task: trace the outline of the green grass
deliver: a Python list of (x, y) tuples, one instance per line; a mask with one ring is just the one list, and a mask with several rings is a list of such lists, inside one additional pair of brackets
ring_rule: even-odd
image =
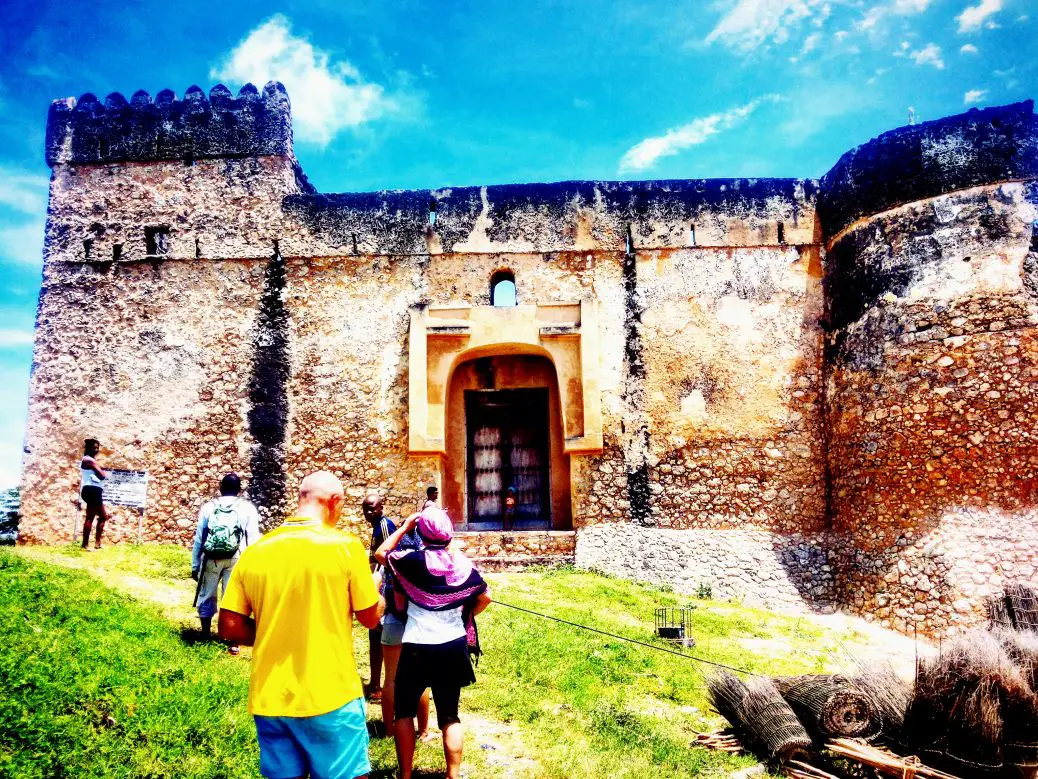
[(104, 587), (87, 574), (26, 560), (6, 550), (0, 553), (0, 691), (0, 776), (24, 779), (52, 777), (252, 777), (258, 753), (245, 710), (248, 670), (215, 645), (184, 646), (176, 628), (152, 609)]
[[(122, 547), (89, 556), (65, 549), (0, 551), (0, 777), (257, 777), (257, 751), (251, 719), (245, 712), (248, 660), (228, 657), (217, 644), (185, 645), (177, 624), (191, 625), (189, 553), (176, 547)], [(477, 669), (478, 683), (462, 692), (462, 719), (468, 723), (465, 759), (468, 777), (531, 776), (559, 779), (575, 776), (644, 777), (723, 776), (754, 761), (689, 747), (695, 732), (720, 724), (703, 697), (704, 668), (694, 662), (494, 605), (479, 619), (484, 656)], [(571, 569), (491, 576), (493, 598), (652, 643), (653, 608), (684, 603), (675, 593)], [(826, 651), (849, 636), (833, 636), (808, 621), (711, 601), (695, 601), (693, 654), (712, 661), (773, 674), (822, 669), (828, 661)], [(395, 764), (391, 740), (372, 740), (373, 776), (389, 777)], [(443, 762), (437, 745), (420, 747), (418, 763), (429, 777)], [(354, 642), (361, 675), (367, 676), (367, 639), (358, 628)]]

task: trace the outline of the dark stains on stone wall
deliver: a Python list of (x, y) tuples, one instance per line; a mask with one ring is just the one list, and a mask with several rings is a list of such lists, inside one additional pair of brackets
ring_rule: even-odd
[(268, 527), (281, 520), (285, 507), (286, 490), (285, 447), (289, 410), (288, 383), (290, 375), (289, 342), (289, 315), (282, 297), (287, 283), (284, 261), (276, 247), (265, 274), (263, 292), (253, 338), (254, 348), (253, 364), (249, 387), (248, 429), (254, 441), (250, 462), (251, 470), (250, 497), (265, 513), (264, 524)]
[(113, 93), (102, 103), (89, 92), (78, 99), (54, 100), (49, 111), (46, 138), (46, 160), (48, 164), (104, 164), (129, 161), (190, 160), (210, 158), (265, 156), (270, 155), (293, 156), (290, 102), (284, 88), (279, 82), (269, 82), (261, 93), (251, 84), (244, 85), (235, 99), (224, 85), (213, 86), (208, 97), (198, 86), (191, 86), (181, 100), (169, 89), (159, 92), (154, 99), (144, 90), (137, 91), (128, 102), (120, 93)]
[(627, 413), (621, 423), (626, 443), (625, 463), (627, 494), (631, 520), (643, 524), (651, 524), (652, 518), (649, 465), (649, 428), (646, 416), (645, 384), (646, 372), (643, 355), (642, 328), (642, 312), (638, 289), (637, 260), (632, 238), (628, 232), (627, 247), (622, 259), (622, 268), (625, 306), (624, 311), (624, 325), (625, 335), (623, 369), (624, 383), (622, 398)]
[[(1025, 288), (1032, 297), (1038, 298), (1038, 219), (1032, 223), (1032, 234), (1028, 253), (1025, 257), (1023, 264), (1023, 281)], [(1038, 208), (1038, 182), (1032, 182), (1028, 188), (1028, 200)]]
[(443, 252), (452, 252), (457, 244), (467, 240), (481, 217), (487, 220), (487, 237), (494, 242), (529, 242), (545, 250), (569, 248), (572, 240), (570, 218), (578, 207), (598, 212), (591, 232), (604, 248), (622, 249), (628, 223), (645, 230), (652, 221), (695, 223), (716, 217), (718, 213), (735, 214), (748, 221), (773, 221), (775, 203), (787, 204), (790, 224), (796, 225), (801, 218), (812, 218), (817, 182), (803, 179), (701, 179), (634, 182), (580, 181), (362, 193), (287, 196), (283, 204), (286, 213), (304, 224), (311, 232), (349, 251), (356, 242), (363, 253), (418, 254), (427, 253), (426, 233), (430, 225), (430, 211), (435, 211), (434, 231)]
[(899, 205), (978, 185), (1028, 178), (1038, 175), (1038, 124), (1033, 113), (1033, 100), (1005, 106), (971, 110), (966, 113), (887, 132), (845, 154), (821, 181), (818, 212), (827, 236), (834, 236), (858, 219), (885, 211)]
[[(1004, 216), (982, 197), (963, 201), (957, 206), (971, 211), (969, 222), (942, 214), (937, 205), (890, 212), (897, 206), (977, 186), (996, 184), (1038, 174), (1038, 129), (1030, 101), (1008, 106), (972, 111), (960, 115), (891, 131), (847, 153), (822, 180), (817, 209), (827, 236), (839, 235), (828, 248), (823, 282), (825, 294), (826, 363), (873, 370), (881, 368), (885, 342), (901, 335), (893, 324), (886, 324), (884, 298), (899, 299), (927, 273), (943, 273), (938, 266), (945, 260), (939, 236), (967, 222), (972, 232), (961, 235), (962, 240), (996, 243), (1004, 238), (1009, 229)], [(869, 223), (858, 223), (841, 235), (841, 231), (863, 217), (874, 217)]]

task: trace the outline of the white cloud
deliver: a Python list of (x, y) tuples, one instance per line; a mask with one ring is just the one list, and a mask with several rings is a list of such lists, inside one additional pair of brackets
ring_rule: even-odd
[(960, 49), (960, 53), (965, 54), (977, 54), (979, 51), (975, 45), (971, 44), (964, 44)]
[(805, 20), (809, 20), (817, 26), (821, 25), (831, 12), (831, 4), (820, 0), (735, 0), (734, 4), (705, 39), (707, 44), (718, 41), (745, 54), (770, 42), (781, 44), (789, 40), (793, 31), (797, 30)]
[(927, 9), (932, 0), (895, 0), (892, 8), (895, 13), (906, 15), (921, 13)]
[(975, 32), (981, 28), (985, 22), (991, 23), (988, 18), (1001, 11), (1004, 5), (1004, 0), (981, 0), (978, 5), (968, 7), (955, 18), (958, 22), (958, 33), (964, 33)]
[(34, 330), (4, 329), (0, 329), (0, 348), (24, 347), (32, 345), (34, 337)]
[(964, 96), (964, 104), (966, 105), (977, 104), (986, 99), (988, 92), (987, 90), (973, 89), (966, 92)]
[(870, 32), (878, 27), (879, 23), (890, 14), (902, 16), (909, 16), (924, 12), (933, 0), (894, 0), (888, 4), (880, 4), (870, 7), (856, 24), (858, 29), (866, 32)]
[(211, 69), (211, 76), (237, 84), (251, 82), (259, 86), (272, 79), (284, 83), (292, 103), (293, 125), (299, 139), (324, 146), (338, 133), (397, 112), (400, 106), (396, 98), (388, 94), (384, 86), (365, 80), (357, 68), (345, 60), (333, 60), (329, 53), (313, 46), (307, 38), (292, 35), (290, 20), (280, 13), (249, 33), (221, 63)]
[(11, 208), (22, 213), (38, 215), (43, 214), (46, 210), (49, 181), (47, 176), (30, 173), (23, 171), (0, 167), (0, 204)]
[(45, 226), (43, 218), (41, 220), (8, 226), (0, 227), (0, 259), (10, 261), (22, 265), (38, 266), (42, 264), (42, 256)]
[(774, 102), (781, 98), (777, 95), (767, 95), (742, 106), (708, 116), (698, 118), (687, 124), (667, 131), (664, 135), (647, 138), (634, 146), (625, 153), (619, 164), (620, 173), (645, 170), (650, 167), (660, 158), (673, 155), (685, 149), (702, 143), (721, 132), (731, 128), (744, 120), (764, 102)]
[(886, 16), (888, 9), (883, 6), (876, 6), (869, 9), (862, 18), (856, 25), (858, 29), (865, 31), (869, 31), (875, 28), (882, 19)]
[(930, 43), (921, 49), (911, 52), (910, 57), (917, 65), (931, 65), (938, 69), (944, 69), (945, 65), (941, 55), (941, 48), (934, 43)]

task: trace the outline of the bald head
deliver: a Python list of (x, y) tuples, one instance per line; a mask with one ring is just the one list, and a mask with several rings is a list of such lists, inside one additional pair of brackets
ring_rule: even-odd
[(381, 496), (376, 493), (369, 493), (364, 499), (362, 503), (362, 512), (366, 520), (373, 525), (381, 520), (383, 513), (383, 500)]
[(338, 520), (343, 505), (344, 493), (341, 481), (333, 474), (327, 471), (320, 471), (311, 474), (304, 478), (300, 485), (298, 515), (321, 519), (325, 525), (334, 526)]

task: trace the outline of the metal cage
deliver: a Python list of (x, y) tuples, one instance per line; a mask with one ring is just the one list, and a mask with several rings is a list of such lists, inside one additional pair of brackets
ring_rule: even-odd
[(691, 634), (692, 621), (691, 616), (695, 607), (690, 605), (683, 607), (659, 607), (655, 609), (655, 631), (656, 635), (666, 640), (687, 647), (695, 646), (695, 641)]

